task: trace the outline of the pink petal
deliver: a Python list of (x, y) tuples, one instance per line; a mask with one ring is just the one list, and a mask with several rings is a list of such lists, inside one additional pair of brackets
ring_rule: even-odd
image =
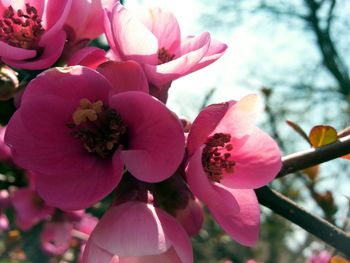
[(197, 235), (202, 227), (204, 220), (204, 214), (202, 206), (200, 202), (197, 198), (195, 200), (191, 198), (189, 201), (187, 206), (183, 209), (181, 209), (177, 210), (175, 216), (178, 222), (180, 222), (188, 234), (188, 235), (193, 236)]
[[(193, 262), (192, 248), (190, 239), (184, 229), (178, 223), (175, 218), (174, 218), (160, 209), (156, 209), (156, 211), (162, 226), (166, 231), (166, 235), (170, 240), (174, 249), (180, 260), (178, 262), (187, 263)], [(171, 259), (169, 262), (172, 262)], [(177, 262), (176, 260), (172, 261)], [(175, 258), (173, 254), (174, 260)]]
[(123, 165), (119, 157), (119, 154), (115, 153), (113, 160), (109, 160), (103, 161), (99, 160), (94, 163), (85, 166), (80, 163), (82, 167), (80, 171), (66, 172), (61, 174), (55, 173), (38, 176), (37, 185), (37, 189), (40, 196), (49, 204), (53, 206), (58, 207), (64, 210), (76, 210), (86, 208), (96, 203), (113, 191), (118, 184), (121, 178), (123, 169)]
[(238, 149), (232, 151), (232, 158), (236, 163), (233, 174), (225, 174), (221, 183), (228, 187), (235, 188), (246, 188), (250, 189), (254, 188), (258, 188), (272, 181), (280, 170), (282, 165), (281, 157), (281, 153), (277, 144), (269, 135), (257, 128), (255, 128), (244, 144)]
[(83, 262), (96, 262), (107, 263), (114, 256), (112, 262), (138, 263), (145, 262), (153, 263), (192, 262), (192, 256), (191, 243), (185, 232), (175, 220), (164, 212), (144, 203), (128, 202), (119, 206), (111, 208), (102, 218), (90, 237), (84, 251)]
[[(11, 158), (11, 151), (7, 144), (5, 144), (4, 138), (6, 127), (2, 127), (0, 124), (0, 161), (4, 161), (12, 159)], [(0, 197), (1, 199), (1, 194)]]
[(42, 46), (47, 40), (53, 38), (60, 31), (61, 31), (66, 20), (71, 9), (72, 4), (73, 0), (62, 0), (58, 1), (46, 1), (45, 9), (43, 14), (42, 21), (43, 26), (46, 30), (40, 40), (39, 45)]
[(172, 54), (176, 54), (175, 53), (179, 47), (181, 38), (180, 33), (180, 29), (177, 20), (173, 14), (160, 8), (150, 8), (140, 14), (139, 18), (140, 18), (143, 24), (155, 35), (158, 40), (158, 48), (164, 48)]
[(255, 126), (256, 121), (258, 112), (258, 98), (255, 94), (251, 94), (244, 97), (238, 101), (229, 101), (229, 109), (223, 117), (220, 122), (212, 133), (229, 133), (233, 138), (237, 139), (241, 139), (245, 140), (248, 135), (252, 132)]
[(37, 52), (36, 50), (31, 50), (15, 47), (11, 46), (6, 43), (2, 41), (0, 41), (0, 56), (2, 59), (2, 60), (6, 59), (17, 60), (21, 60), (28, 59), (32, 58), (36, 56)]
[(220, 104), (216, 104), (210, 105), (201, 111), (192, 124), (190, 131), (187, 138), (187, 143), (188, 155), (191, 156), (199, 147), (205, 143), (208, 137), (212, 132), (226, 113), (228, 109), (229, 103), (222, 103)]
[(120, 113), (128, 128), (129, 143), (127, 149), (121, 152), (121, 157), (124, 162), (126, 167), (134, 176), (140, 180), (148, 182), (158, 182), (164, 180), (172, 175), (178, 167), (184, 155), (184, 136), (182, 127), (177, 117), (160, 102), (152, 97), (142, 92), (124, 92), (111, 97), (110, 106)]
[(129, 91), (140, 91), (148, 93), (149, 92), (147, 79), (143, 71), (143, 70), (139, 64), (133, 61), (117, 62), (113, 61), (109, 61), (99, 66), (96, 70), (108, 79), (111, 85), (114, 89), (113, 93), (117, 93)]
[(108, 58), (112, 60), (113, 60), (113, 57), (119, 58), (120, 59), (115, 59), (115, 61), (120, 61), (124, 60), (122, 58), (123, 54), (121, 54), (119, 47), (115, 41), (113, 33), (112, 25), (113, 17), (112, 12), (108, 10), (106, 10), (104, 16), (104, 29), (108, 44), (109, 44), (110, 48), (110, 49), (108, 52)]
[(181, 54), (177, 55), (175, 59), (171, 61), (157, 66), (153, 65), (143, 65), (147, 76), (152, 83), (157, 86), (161, 86), (167, 84), (176, 79), (189, 73), (191, 68), (195, 66), (203, 57), (206, 53), (209, 47), (210, 41), (210, 35), (207, 33), (203, 33), (203, 34), (193, 39), (191, 43), (186, 46), (185, 50)]
[(210, 45), (208, 50), (204, 57), (193, 67), (191, 69), (189, 73), (196, 71), (209, 65), (217, 60), (223, 55), (227, 48), (227, 45), (215, 40), (211, 39)]
[(163, 253), (170, 248), (171, 242), (164, 231), (163, 227), (157, 216), (155, 208), (144, 203), (134, 202), (128, 202), (119, 206), (110, 208), (102, 218), (94, 230), (88, 242), (92, 242), (111, 253), (120, 257), (135, 256), (142, 256), (146, 255), (159, 254)]
[(186, 178), (192, 193), (208, 206), (215, 207), (220, 210), (229, 210), (233, 213), (238, 213), (239, 207), (236, 200), (231, 194), (226, 191), (222, 190), (222, 187), (218, 186), (218, 184), (213, 182), (209, 180), (203, 169), (201, 158), (202, 156), (202, 151), (203, 147), (200, 147), (190, 158), (186, 171)]
[(236, 189), (222, 188), (226, 191), (232, 195), (235, 200), (237, 200), (240, 209), (238, 214), (231, 210), (221, 210), (214, 206), (208, 206), (209, 209), (214, 218), (225, 231), (228, 234), (235, 240), (241, 244), (247, 246), (251, 246), (255, 245), (257, 241), (259, 236), (260, 216), (260, 211), (258, 202), (254, 191), (249, 189), (242, 190), (240, 189)]
[(151, 64), (155, 65), (157, 61), (158, 42), (156, 37), (147, 29), (145, 25), (138, 20), (127, 10), (118, 2), (113, 9), (112, 14), (112, 19), (111, 24), (113, 35), (114, 44), (110, 47), (116, 46), (116, 53), (122, 55), (125, 60), (134, 60), (143, 63)]
[(71, 238), (72, 240), (71, 232), (73, 228), (72, 224), (67, 222), (47, 222), (44, 226), (43, 230), (41, 234), (41, 245), (44, 251), (50, 254), (55, 255), (61, 255), (69, 249), (70, 243)]
[(3, 58), (2, 60), (7, 64), (13, 67), (17, 67), (18, 68), (35, 70), (38, 69), (44, 69), (49, 67), (53, 65), (58, 59), (62, 53), (66, 39), (66, 34), (63, 30), (55, 33), (54, 37), (50, 39), (46, 39), (45, 46), (43, 46), (43, 53), (37, 58), (30, 60), (15, 60), (12, 58)]
[(80, 49), (69, 58), (67, 62), (68, 66), (80, 65), (95, 69), (101, 64), (107, 61), (108, 60), (106, 57), (106, 52), (102, 49), (101, 49), (94, 47), (88, 47)]

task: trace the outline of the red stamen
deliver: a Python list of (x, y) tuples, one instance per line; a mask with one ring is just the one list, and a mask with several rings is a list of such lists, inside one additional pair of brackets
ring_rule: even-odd
[(208, 138), (205, 144), (206, 145), (203, 150), (202, 155), (202, 165), (205, 171), (209, 178), (213, 181), (220, 182), (224, 178), (222, 173), (233, 173), (234, 171), (235, 162), (228, 159), (232, 156), (229, 152), (233, 150), (233, 145), (229, 143), (231, 138), (230, 134), (221, 133), (217, 133), (212, 136)]
[(174, 59), (175, 55), (171, 54), (170, 54), (168, 50), (164, 48), (160, 48), (158, 51), (158, 65), (160, 65), (168, 62)]
[(41, 24), (41, 20), (38, 16), (35, 7), (31, 6), (27, 2), (26, 6), (26, 10), (19, 9), (15, 12), (11, 5), (4, 11), (2, 20), (0, 18), (0, 40), (5, 42), (12, 46), (17, 47), (28, 49), (32, 49), (36, 47), (39, 40), (41, 36), (45, 30)]

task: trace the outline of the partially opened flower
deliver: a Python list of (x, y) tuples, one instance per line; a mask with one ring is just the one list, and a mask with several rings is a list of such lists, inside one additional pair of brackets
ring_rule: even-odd
[(187, 145), (189, 157), (187, 169), (187, 180), (191, 190), (200, 200), (206, 204), (216, 220), (231, 237), (243, 245), (252, 245), (257, 241), (259, 229), (260, 215), (258, 202), (253, 189), (263, 186), (272, 180), (277, 174), (281, 167), (281, 155), (278, 147), (272, 138), (254, 126), (257, 113), (257, 96), (249, 95), (238, 101), (234, 101), (209, 106), (202, 111), (193, 123), (187, 141)]
[(55, 63), (63, 51), (66, 39), (66, 32), (62, 29), (71, 8), (72, 0), (64, 0), (60, 1), (48, 0), (37, 0), (17, 1), (11, 0), (9, 1), (0, 1), (0, 57), (3, 62), (14, 67), (26, 69), (44, 69), (49, 67)]
[(92, 233), (85, 248), (82, 261), (84, 263), (93, 263), (97, 262), (102, 263), (118, 262), (132, 263), (136, 262), (149, 263), (186, 263), (193, 262), (191, 243), (185, 231), (177, 221), (169, 215), (160, 209), (154, 207), (145, 203), (137, 202), (128, 202), (118, 206), (112, 207), (102, 218)]
[(173, 14), (162, 9), (156, 8), (146, 10), (138, 17), (134, 16), (119, 3), (117, 3), (111, 12), (107, 12), (105, 26), (106, 35), (112, 51), (117, 59), (124, 60), (134, 60), (142, 64), (146, 73), (148, 79), (152, 86), (151, 93), (165, 102), (168, 89), (172, 81), (180, 77), (202, 68), (217, 60), (223, 54), (227, 47), (226, 45), (211, 39), (209, 33), (205, 32), (196, 37), (192, 36), (181, 39), (179, 24)]
[(71, 233), (73, 229), (73, 225), (69, 222), (63, 221), (57, 222), (46, 222), (43, 229), (40, 237), (42, 249), (46, 252), (53, 255), (62, 255), (69, 248), (72, 237)]
[(36, 173), (36, 189), (48, 204), (64, 209), (73, 210), (85, 208), (102, 199), (118, 185), (125, 167), (131, 174), (140, 180), (148, 182), (162, 181), (172, 175), (182, 160), (184, 152), (184, 137), (182, 127), (177, 117), (160, 102), (147, 94), (148, 86), (142, 70), (137, 63), (131, 62), (116, 63), (110, 62), (98, 68), (104, 75), (85, 67), (55, 68), (42, 73), (28, 85), (22, 99), (21, 106), (9, 122), (4, 140), (12, 147), (13, 158), (18, 165)]

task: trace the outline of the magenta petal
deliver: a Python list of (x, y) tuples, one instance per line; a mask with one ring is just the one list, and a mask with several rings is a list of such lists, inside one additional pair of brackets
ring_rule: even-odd
[(229, 108), (216, 128), (212, 133), (226, 133), (231, 134), (231, 137), (238, 139), (245, 139), (254, 129), (258, 113), (258, 98), (256, 94), (252, 94), (244, 97), (238, 101), (230, 101), (229, 104), (230, 104)]
[(62, 53), (66, 39), (66, 33), (63, 31), (58, 31), (53, 38), (47, 39), (43, 48), (43, 53), (38, 58), (31, 60), (22, 60), (6, 59), (2, 59), (5, 63), (14, 67), (25, 69), (29, 69), (33, 70), (40, 69), (44, 69), (49, 67), (53, 65), (58, 59)]
[(112, 28), (114, 39), (114, 44), (119, 52), (124, 56), (124, 60), (134, 60), (143, 63), (151, 64), (155, 65), (157, 61), (158, 42), (155, 36), (135, 17), (118, 2), (113, 9), (112, 14)]
[(202, 146), (190, 158), (186, 171), (186, 178), (192, 193), (208, 206), (215, 207), (220, 210), (229, 210), (233, 213), (238, 213), (239, 209), (237, 202), (233, 196), (226, 191), (223, 190), (221, 186), (220, 188), (217, 183), (214, 183), (209, 180), (203, 169), (201, 160), (202, 154)]
[(109, 61), (99, 66), (96, 70), (107, 78), (114, 89), (111, 93), (117, 93), (129, 91), (140, 91), (148, 93), (149, 89), (148, 88), (148, 84), (147, 79), (145, 75), (141, 66), (137, 62), (131, 61), (119, 62)]
[[(39, 75), (29, 83), (22, 98), (22, 104), (26, 101), (33, 101), (47, 94), (59, 97), (67, 101), (65, 106), (71, 102), (77, 107), (81, 98), (86, 98), (92, 101), (100, 100), (107, 104), (108, 102), (108, 98), (111, 87), (108, 81), (100, 74), (94, 70), (81, 66), (54, 68), (45, 71)], [(50, 107), (51, 103), (49, 101), (47, 107)], [(71, 88), (64, 88), (69, 87)]]
[(67, 172), (63, 174), (54, 174), (38, 175), (37, 184), (37, 189), (40, 196), (49, 204), (53, 206), (58, 207), (64, 210), (76, 210), (86, 208), (99, 201), (111, 192), (118, 184), (121, 179), (123, 168), (118, 152), (114, 154), (113, 160), (98, 160), (88, 166), (82, 166), (80, 171), (72, 172)]
[(181, 38), (180, 33), (180, 29), (177, 20), (173, 14), (163, 9), (159, 8), (150, 8), (144, 11), (146, 12), (141, 13), (139, 17), (149, 30), (155, 35), (158, 40), (158, 44), (159, 48), (165, 48), (170, 54), (174, 54), (178, 50), (180, 43)]
[(272, 181), (280, 170), (282, 165), (281, 157), (281, 153), (277, 144), (269, 135), (257, 128), (255, 128), (252, 133), (243, 145), (239, 149), (232, 151), (232, 158), (236, 163), (233, 174), (228, 174), (224, 175), (224, 178), (221, 183), (232, 188), (247, 188), (249, 189), (261, 187)]
[(6, 43), (2, 41), (0, 41), (0, 57), (3, 59), (19, 60), (28, 59), (35, 57), (37, 53), (36, 50), (31, 50), (15, 47), (11, 46)]
[(221, 210), (214, 206), (208, 206), (211, 213), (215, 219), (225, 231), (227, 233), (235, 240), (241, 244), (247, 246), (251, 246), (255, 245), (257, 241), (259, 236), (260, 216), (260, 211), (258, 201), (255, 194), (254, 190), (246, 189), (232, 189), (226, 188), (225, 191), (228, 191), (238, 203), (239, 207), (239, 214), (231, 210)]
[(134, 176), (140, 180), (148, 182), (158, 182), (164, 180), (172, 175), (179, 166), (184, 154), (184, 136), (182, 127), (177, 117), (160, 102), (152, 97), (142, 92), (124, 92), (112, 96), (110, 100), (110, 106), (121, 114), (122, 118), (127, 125), (129, 141), (127, 149), (121, 152), (121, 157), (124, 162), (126, 167)]
[(207, 107), (201, 111), (194, 121), (191, 127), (189, 134), (187, 138), (187, 143), (188, 155), (191, 156), (199, 147), (205, 143), (208, 137), (212, 132), (226, 113), (228, 109), (229, 103), (222, 103), (220, 104), (214, 104)]
[(79, 50), (70, 57), (67, 63), (69, 66), (80, 65), (95, 69), (101, 64), (107, 61), (106, 52), (102, 49), (101, 49), (94, 47), (87, 47)]

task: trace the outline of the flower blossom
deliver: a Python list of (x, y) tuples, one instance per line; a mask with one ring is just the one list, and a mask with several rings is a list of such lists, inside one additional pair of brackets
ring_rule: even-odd
[(106, 12), (105, 27), (106, 35), (112, 52), (111, 56), (116, 60), (134, 60), (142, 64), (148, 79), (151, 84), (150, 89), (151, 94), (163, 101), (166, 101), (167, 91), (170, 86), (172, 81), (178, 78), (200, 69), (212, 63), (222, 56), (227, 47), (225, 44), (212, 40), (209, 33), (205, 32), (197, 36), (190, 36), (182, 39), (178, 22), (172, 13), (158, 8), (148, 9), (137, 17), (132, 14), (119, 3), (117, 3), (111, 12)]
[(175, 263), (186, 263), (193, 262), (192, 250), (190, 240), (185, 231), (175, 219), (160, 209), (153, 207), (152, 205), (140, 202), (127, 202), (120, 205), (112, 207), (102, 218), (92, 233), (86, 245), (83, 256), (82, 263), (108, 263), (112, 262), (116, 263), (123, 262)]
[(3, 62), (13, 67), (27, 69), (44, 69), (49, 67), (55, 63), (63, 51), (66, 39), (66, 32), (62, 29), (71, 8), (72, 0), (63, 0), (59, 1), (47, 0), (39, 0), (17, 1), (11, 0), (9, 1), (0, 1), (0, 57)]
[(108, 194), (118, 185), (125, 167), (137, 179), (147, 182), (159, 182), (171, 176), (182, 161), (184, 153), (184, 136), (180, 120), (160, 102), (147, 94), (148, 88), (146, 79), (140, 66), (134, 62), (124, 62), (120, 63), (108, 62), (97, 69), (102, 73), (80, 66), (64, 68), (56, 68), (45, 71), (29, 83), (23, 96), (21, 105), (8, 124), (4, 140), (11, 148), (14, 161), (20, 166), (36, 173), (36, 188), (39, 194), (49, 205), (66, 210), (75, 210), (85, 208), (100, 200)]
[(281, 154), (277, 145), (272, 138), (262, 131), (254, 126), (257, 113), (257, 96), (249, 95), (238, 101), (230, 101), (226, 103), (211, 105), (204, 109), (198, 116), (193, 123), (187, 139), (187, 145), (189, 158), (187, 168), (187, 180), (191, 190), (202, 202), (206, 204), (214, 218), (233, 239), (244, 245), (254, 245), (258, 238), (260, 219), (259, 205), (253, 189), (263, 186), (272, 180), (277, 174), (281, 167)]
[(0, 125), (0, 161), (3, 161), (11, 159), (11, 151), (9, 147), (5, 144), (4, 140), (4, 136), (6, 128)]

